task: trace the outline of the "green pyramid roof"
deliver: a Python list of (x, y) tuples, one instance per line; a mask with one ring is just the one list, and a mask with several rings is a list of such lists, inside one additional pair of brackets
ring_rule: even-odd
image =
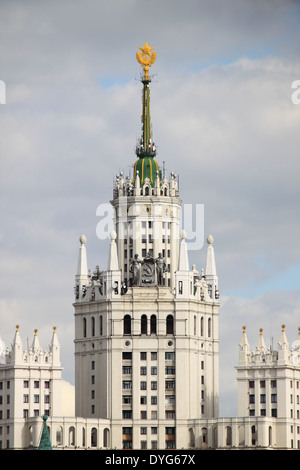
[(43, 418), (43, 427), (40, 442), (38, 449), (39, 450), (53, 450), (52, 447), (48, 430), (46, 420), (47, 422), (48, 416), (44, 415)]

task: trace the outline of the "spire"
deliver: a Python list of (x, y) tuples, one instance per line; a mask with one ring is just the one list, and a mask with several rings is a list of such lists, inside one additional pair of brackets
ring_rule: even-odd
[(153, 141), (151, 124), (150, 103), (150, 84), (151, 80), (148, 73), (151, 66), (152, 66), (156, 59), (156, 52), (151, 50), (155, 49), (148, 46), (147, 41), (144, 47), (139, 48), (141, 52), (137, 51), (136, 56), (137, 60), (144, 69), (144, 75), (142, 79), (143, 87), (142, 118), (142, 134), (139, 142), (136, 148), (136, 153), (139, 158), (134, 165), (134, 169), (133, 184), (135, 181), (138, 170), (139, 172), (140, 182), (143, 186), (146, 177), (149, 178), (152, 187), (154, 187), (156, 174), (159, 169), (157, 162), (153, 158), (156, 154), (156, 148)]
[(114, 231), (113, 230), (110, 234), (111, 241), (110, 246), (109, 256), (108, 265), (108, 271), (115, 271), (119, 270), (118, 258), (117, 254), (116, 237), (116, 232)]
[(37, 334), (38, 330), (36, 328), (34, 331), (34, 336), (32, 345), (32, 349), (34, 350), (38, 350), (40, 349), (40, 345), (39, 340)]
[(241, 349), (245, 350), (245, 349), (249, 350), (249, 345), (246, 332), (246, 326), (243, 326), (243, 330), (240, 343), (239, 345)]
[(181, 235), (181, 240), (179, 258), (179, 262), (178, 271), (189, 271), (189, 265), (187, 249), (186, 242), (185, 243), (186, 234), (184, 230), (182, 230)]
[(50, 439), (49, 433), (46, 422), (48, 418), (48, 416), (44, 415), (43, 418), (43, 425), (41, 437), (39, 445), (38, 450), (53, 450), (52, 445)]
[(218, 300), (219, 298), (218, 282), (218, 278), (216, 268), (215, 257), (213, 245), (214, 240), (212, 235), (208, 235), (207, 240), (206, 240), (208, 245), (207, 249), (206, 264), (205, 274), (206, 280), (208, 285), (211, 298)]
[(206, 267), (206, 276), (215, 276), (217, 275), (216, 268), (214, 250), (213, 246), (213, 242), (214, 240), (212, 235), (208, 235), (207, 239), (208, 249), (207, 247)]
[(53, 326), (53, 330), (52, 339), (50, 345), (52, 348), (55, 347), (56, 347), (56, 348), (60, 346), (58, 341), (56, 329), (56, 326)]
[(284, 324), (280, 326), (282, 327), (281, 333), (278, 344), (282, 347), (284, 346), (288, 347), (288, 343), (285, 331), (285, 326)]
[(84, 234), (79, 238), (81, 245), (79, 251), (78, 261), (77, 270), (77, 276), (88, 276), (87, 257), (85, 244), (87, 240)]
[(16, 325), (16, 330), (13, 342), (13, 346), (19, 346), (17, 347), (22, 348), (22, 343), (19, 332), (19, 325)]
[(260, 328), (260, 333), (257, 345), (257, 350), (266, 350), (266, 347), (265, 342), (263, 336), (263, 330), (264, 329)]

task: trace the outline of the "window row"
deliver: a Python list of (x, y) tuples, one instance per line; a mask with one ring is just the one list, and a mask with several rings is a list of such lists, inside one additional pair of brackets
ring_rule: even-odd
[[(122, 413), (122, 418), (125, 419), (132, 419), (133, 415), (133, 414), (132, 410), (123, 410)], [(175, 419), (175, 410), (165, 410), (165, 418), (168, 419)], [(140, 412), (140, 419), (149, 419), (149, 413), (147, 413), (147, 410), (143, 410), (141, 411)], [(153, 420), (157, 419), (157, 411), (151, 411), (150, 414), (150, 419)]]
[[(97, 335), (96, 328), (96, 320), (94, 316), (92, 316), (91, 319), (91, 336), (93, 337)], [(101, 314), (99, 317), (99, 326), (98, 331), (100, 336), (104, 335), (103, 334), (103, 317)], [(83, 337), (87, 337), (87, 319), (85, 318), (83, 318)]]
[[(175, 359), (175, 352), (173, 351), (166, 351), (165, 354), (165, 360), (168, 361), (174, 361)], [(124, 351), (122, 354), (122, 359), (125, 360), (132, 360), (132, 352), (128, 351)], [(145, 361), (143, 360), (147, 360), (147, 352), (145, 351), (141, 351), (140, 354), (140, 360)], [(157, 360), (157, 353), (156, 351), (152, 351), (150, 352), (151, 362), (153, 359), (153, 361)]]
[[(125, 365), (127, 366), (122, 366), (122, 374), (125, 375), (131, 375), (132, 373), (132, 366), (129, 366)], [(165, 369), (165, 374), (168, 375), (174, 375), (175, 373), (175, 366), (166, 366)], [(150, 374), (153, 375), (157, 375), (158, 371), (157, 366), (152, 366), (150, 369)], [(140, 369), (140, 375), (147, 375), (147, 367), (145, 366), (141, 366)]]
[[(132, 329), (132, 319), (130, 315), (125, 315), (123, 319), (123, 335), (131, 335)], [(166, 334), (174, 334), (174, 319), (173, 315), (168, 315), (166, 319)], [(141, 323), (140, 332), (143, 336), (148, 334), (148, 319), (147, 315), (141, 315)], [(151, 315), (150, 320), (150, 334), (157, 334), (157, 319), (156, 315)]]

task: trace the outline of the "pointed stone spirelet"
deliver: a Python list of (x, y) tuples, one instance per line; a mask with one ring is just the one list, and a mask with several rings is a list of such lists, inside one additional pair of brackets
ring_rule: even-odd
[(118, 271), (119, 269), (118, 257), (117, 252), (116, 238), (117, 236), (115, 231), (112, 231), (110, 234), (111, 241), (110, 246), (108, 262), (108, 271)]
[(187, 247), (185, 239), (186, 239), (186, 234), (184, 230), (182, 230), (181, 235), (181, 240), (179, 258), (179, 263), (178, 270), (181, 271), (189, 271), (189, 263), (188, 256)]

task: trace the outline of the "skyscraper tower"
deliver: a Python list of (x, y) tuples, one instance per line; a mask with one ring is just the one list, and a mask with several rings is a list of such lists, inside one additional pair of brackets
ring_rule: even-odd
[(102, 272), (97, 265), (93, 275), (88, 274), (85, 244), (87, 239), (81, 235), (77, 273), (75, 279), (75, 362), (76, 416), (110, 419), (110, 444), (112, 448), (186, 448), (195, 444), (195, 420), (201, 418), (214, 418), (218, 416), (219, 387), (218, 382), (218, 324), (219, 294), (212, 235), (207, 238), (208, 246), (205, 271), (199, 276), (194, 268), (190, 270), (185, 232), (180, 230), (180, 202), (176, 175), (172, 173), (169, 180), (161, 171), (155, 158), (156, 152), (151, 128), (149, 67), (155, 62), (156, 54), (146, 43), (137, 54), (137, 59), (144, 69), (141, 139), (137, 145), (133, 179), (119, 174), (114, 184), (112, 205), (115, 211), (115, 230), (110, 233), (111, 240), (107, 270)]

